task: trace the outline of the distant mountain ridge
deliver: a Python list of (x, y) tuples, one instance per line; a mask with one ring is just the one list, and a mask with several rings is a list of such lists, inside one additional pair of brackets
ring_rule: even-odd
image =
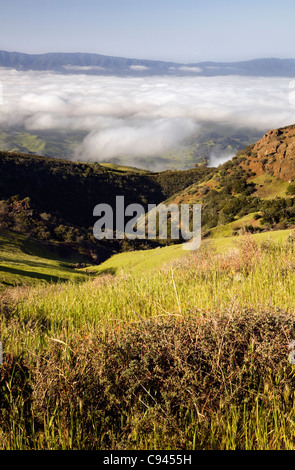
[(30, 54), (18, 52), (11, 52), (0, 50), (0, 67), (5, 67), (14, 68), (18, 70), (34, 70), (38, 71), (49, 70), (60, 73), (66, 73), (98, 75), (138, 76), (159, 75), (171, 75), (214, 76), (227, 75), (281, 77), (295, 77), (295, 59), (266, 58), (243, 61), (231, 62), (214, 62), (206, 61), (195, 63), (181, 63), (108, 56), (94, 53), (54, 53)]

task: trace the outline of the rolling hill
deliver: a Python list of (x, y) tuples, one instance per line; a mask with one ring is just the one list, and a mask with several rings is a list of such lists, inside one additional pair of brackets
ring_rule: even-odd
[(1, 230), (0, 237), (0, 290), (9, 286), (31, 286), (44, 283), (61, 283), (71, 281), (75, 283), (87, 280), (90, 276), (87, 271), (79, 269), (81, 266), (85, 266), (88, 260), (87, 257), (80, 254), (69, 247), (61, 246), (56, 243), (44, 243), (28, 237), (24, 234), (18, 233), (14, 231)]

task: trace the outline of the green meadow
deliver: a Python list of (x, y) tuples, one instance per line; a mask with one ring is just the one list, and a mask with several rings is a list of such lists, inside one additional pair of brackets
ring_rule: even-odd
[(5, 286), (32, 285), (42, 283), (51, 283), (71, 281), (82, 281), (87, 279), (89, 275), (74, 268), (75, 264), (82, 260), (82, 257), (76, 256), (71, 259), (64, 257), (64, 259), (58, 255), (58, 249), (53, 246), (47, 247), (31, 240), (24, 235), (10, 231), (0, 233), (0, 288)]

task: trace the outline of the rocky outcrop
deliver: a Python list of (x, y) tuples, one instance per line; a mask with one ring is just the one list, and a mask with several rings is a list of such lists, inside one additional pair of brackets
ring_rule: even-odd
[(286, 127), (274, 130), (271, 130), (265, 134), (263, 138), (256, 142), (244, 161), (241, 165), (246, 169), (250, 169), (258, 176), (265, 173), (276, 177), (284, 181), (291, 181), (295, 180), (295, 125), (291, 125)]

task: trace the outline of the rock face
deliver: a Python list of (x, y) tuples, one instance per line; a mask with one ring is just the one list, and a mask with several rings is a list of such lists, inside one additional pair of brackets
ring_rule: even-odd
[(291, 125), (286, 127), (274, 130), (271, 130), (265, 134), (263, 138), (255, 143), (250, 153), (246, 156), (246, 160), (241, 164), (245, 169), (249, 168), (258, 176), (266, 173), (284, 181), (291, 181), (295, 180), (295, 125)]

